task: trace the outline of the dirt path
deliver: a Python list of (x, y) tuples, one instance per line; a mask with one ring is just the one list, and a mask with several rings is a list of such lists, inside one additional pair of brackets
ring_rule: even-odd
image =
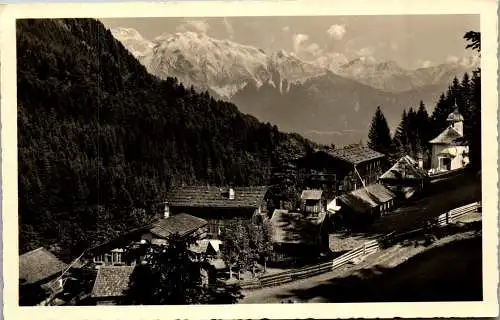
[[(467, 300), (467, 294), (477, 296), (482, 291), (477, 286), (477, 273), (479, 273), (479, 287), (481, 283), (481, 269), (476, 270), (481, 260), (481, 238), (476, 231), (469, 231), (440, 239), (428, 247), (420, 246), (403, 246), (399, 244), (390, 248), (373, 254), (357, 265), (349, 265), (328, 273), (276, 287), (244, 292), (245, 296), (239, 303), (278, 303), (291, 299), (298, 302), (345, 302), (368, 301), (392, 301), (399, 298), (403, 301), (412, 301), (411, 297), (418, 299), (426, 299), (426, 293), (431, 299), (442, 288), (442, 284), (438, 289), (431, 290), (429, 286), (421, 288), (422, 284), (432, 278), (433, 283), (444, 283), (435, 277), (441, 274), (441, 279), (452, 276), (448, 281), (458, 281), (467, 288), (474, 286), (474, 290), (468, 290), (463, 299)], [(405, 300), (405, 293), (412, 292), (408, 286), (418, 287), (413, 295)], [(452, 272), (443, 269), (449, 263), (454, 266)], [(447, 300), (446, 293), (442, 293), (438, 300)], [(430, 254), (424, 261), (420, 261), (419, 256)], [(447, 294), (449, 295), (458, 294), (458, 290)], [(467, 287), (463, 284), (471, 280)], [(374, 292), (384, 292), (375, 295)], [(446, 288), (450, 287), (447, 282)]]

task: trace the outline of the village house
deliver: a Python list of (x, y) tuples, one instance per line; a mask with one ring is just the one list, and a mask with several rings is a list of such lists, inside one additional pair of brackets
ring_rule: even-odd
[(329, 212), (332, 216), (332, 219), (338, 224), (342, 224), (345, 226), (354, 226), (371, 222), (393, 210), (396, 204), (396, 195), (382, 184), (372, 184), (365, 187), (340, 195), (334, 199), (334, 204), (329, 204)]
[(189, 187), (182, 187), (172, 188), (168, 194), (165, 204), (165, 216), (174, 216), (180, 213), (187, 213), (208, 221), (207, 229), (207, 237), (211, 239), (218, 239), (225, 225), (230, 223), (235, 220), (242, 220), (248, 223), (252, 222), (257, 223), (268, 215), (268, 202), (269, 198), (268, 187), (264, 186), (246, 187), (222, 188), (210, 186), (191, 186)]
[(454, 112), (450, 113), (447, 119), (449, 126), (435, 138), (428, 142), (432, 145), (431, 164), (431, 172), (439, 172), (460, 169), (466, 166), (469, 162), (468, 153), (469, 149), (466, 141), (464, 138), (463, 125), (464, 117), (459, 113), (458, 108), (455, 103), (455, 108)]
[(325, 212), (326, 204), (326, 200), (324, 197), (324, 191), (316, 189), (310, 190), (303, 190), (300, 198), (301, 200), (301, 206), (300, 208), (302, 212), (317, 214), (318, 213)]
[(385, 155), (360, 145), (353, 145), (342, 148), (326, 151), (322, 150), (311, 153), (301, 158), (296, 160), (299, 184), (305, 188), (320, 189), (325, 192), (325, 198), (332, 199), (336, 196), (359, 188), (366, 184), (376, 183), (380, 174), (382, 173), (382, 166)]
[(273, 254), (271, 258), (271, 263), (279, 263), (292, 260), (318, 258), (320, 255), (329, 251), (328, 241), (329, 237), (325, 221), (327, 218), (326, 211), (316, 215), (311, 215), (295, 212), (289, 212), (288, 210), (276, 209), (273, 214), (270, 220), (272, 228), (272, 232)]
[(19, 256), (19, 283), (20, 305), (33, 305), (41, 302), (56, 290), (62, 290), (63, 286), (63, 279), (58, 277), (69, 268), (69, 265), (63, 262), (45, 248), (42, 247), (25, 253)]
[(392, 191), (402, 196), (403, 198), (408, 199), (420, 195), (423, 191), (425, 187), (429, 182), (429, 176), (422, 166), (422, 163), (416, 161), (408, 155), (405, 155), (398, 160), (390, 169), (380, 176), (379, 181)]
[(112, 240), (88, 250), (87, 257), (91, 259), (92, 263), (98, 267), (103, 266), (132, 266), (142, 262), (150, 245), (167, 245), (167, 240), (171, 235), (176, 234), (183, 238), (190, 236), (200, 240), (205, 239), (207, 234), (207, 221), (203, 219), (183, 213), (177, 215), (160, 219), (148, 225), (134, 229)]

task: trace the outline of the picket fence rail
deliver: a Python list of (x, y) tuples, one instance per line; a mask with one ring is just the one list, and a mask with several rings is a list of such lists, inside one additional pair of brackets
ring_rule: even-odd
[(481, 202), (475, 202), (449, 211), (441, 215), (437, 218), (437, 223), (439, 226), (443, 226), (452, 223), (458, 219), (466, 214), (477, 211), (481, 206)]
[[(404, 235), (415, 234), (425, 230), (425, 228), (421, 228), (399, 234), (391, 233), (380, 238), (380, 240), (371, 240), (356, 248), (330, 261), (314, 265), (286, 271), (274, 274), (266, 275), (253, 279), (240, 282), (242, 288), (248, 290), (277, 286), (298, 280), (307, 278), (334, 270), (353, 262), (357, 259), (363, 259), (377, 252), (381, 247), (382, 242), (389, 237), (397, 238)], [(449, 211), (439, 216), (434, 222), (441, 226), (451, 223), (466, 214), (478, 210), (481, 206), (481, 202), (475, 202)]]

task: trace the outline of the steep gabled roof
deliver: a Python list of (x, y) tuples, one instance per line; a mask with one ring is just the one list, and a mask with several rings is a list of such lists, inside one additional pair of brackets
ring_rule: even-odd
[(276, 209), (273, 214), (270, 220), (272, 227), (272, 239), (273, 243), (284, 244), (282, 243), (295, 244), (303, 244), (314, 245), (320, 230), (322, 224), (326, 216), (326, 213), (321, 213), (317, 216), (305, 215), (301, 213), (294, 212), (290, 212), (287, 210)]
[(327, 152), (331, 155), (342, 160), (354, 165), (373, 160), (378, 159), (385, 157), (385, 155), (369, 148), (364, 146), (356, 145), (352, 145), (354, 146), (349, 146), (342, 148), (337, 149)]
[(324, 191), (320, 190), (312, 189), (314, 190), (303, 190), (301, 195), (301, 199), (304, 200), (320, 200)]
[(58, 274), (65, 270), (68, 266), (67, 264), (61, 261), (54, 255), (44, 248), (42, 247), (23, 254), (19, 256), (19, 274), (20, 284), (33, 284)]
[(381, 175), (380, 180), (421, 180), (429, 177), (426, 171), (418, 167), (418, 163), (414, 159), (407, 155), (401, 158), (387, 171)]
[(463, 135), (459, 133), (456, 129), (450, 126), (449, 126), (435, 138), (429, 141), (429, 143), (434, 144), (438, 144), (459, 145), (464, 145), (465, 143), (464, 138), (463, 140)]
[(171, 235), (176, 233), (182, 236), (189, 234), (200, 228), (204, 227), (208, 223), (206, 220), (184, 213), (180, 213), (160, 220), (153, 224), (153, 228), (150, 230), (153, 234), (162, 238), (166, 238)]
[(363, 188), (358, 189), (346, 194), (340, 195), (338, 198), (342, 203), (357, 212), (362, 213), (366, 212), (372, 208), (374, 208), (381, 204), (385, 203), (395, 198), (397, 196), (384, 186), (380, 184), (373, 184), (367, 186)]
[(134, 266), (101, 266), (98, 271), (94, 285), (92, 290), (91, 297), (96, 298), (117, 297), (122, 297), (125, 293), (124, 291), (128, 289), (131, 275), (134, 269)]
[(245, 187), (234, 187), (234, 199), (230, 199), (228, 195), (228, 188), (222, 188), (210, 186), (190, 186), (188, 187), (180, 187), (172, 188), (167, 195), (167, 202), (170, 206), (179, 207), (219, 208), (258, 208), (261, 204), (269, 188), (265, 186)]
[(380, 184), (372, 184), (366, 187), (366, 191), (371, 195), (371, 198), (379, 203), (384, 203), (389, 201), (395, 198), (397, 196), (396, 195), (384, 186)]

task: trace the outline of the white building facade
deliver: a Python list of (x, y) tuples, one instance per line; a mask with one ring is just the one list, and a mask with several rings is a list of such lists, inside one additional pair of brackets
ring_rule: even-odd
[(431, 166), (431, 172), (440, 172), (459, 169), (465, 167), (469, 161), (468, 155), (469, 149), (463, 134), (463, 124), (464, 118), (459, 112), (457, 107), (455, 105), (455, 111), (449, 115), (447, 119), (449, 126), (435, 138), (428, 142), (432, 145)]

